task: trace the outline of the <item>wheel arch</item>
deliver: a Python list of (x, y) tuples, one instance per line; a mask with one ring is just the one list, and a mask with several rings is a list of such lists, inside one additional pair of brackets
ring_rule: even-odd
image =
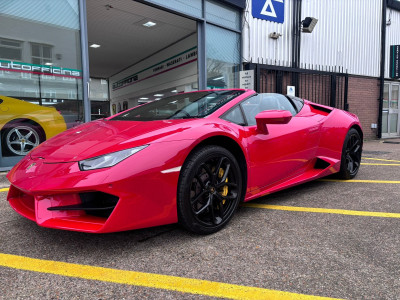
[(351, 126), (349, 130), (352, 128), (354, 128), (359, 134), (362, 142), (363, 140), (363, 132), (361, 128), (358, 124), (355, 124)]
[(219, 146), (226, 149), (232, 153), (238, 162), (241, 171), (243, 175), (242, 178), (243, 189), (242, 190), (242, 198), (243, 200), (247, 190), (248, 176), (247, 162), (245, 154), (240, 146), (233, 138), (223, 135), (214, 135), (203, 140), (194, 147), (190, 152), (188, 156), (199, 148), (210, 145), (214, 145)]
[(42, 142), (47, 139), (45, 131), (43, 127), (39, 123), (32, 119), (26, 118), (16, 118), (18, 119), (14, 119), (5, 124), (1, 129), (1, 131), (3, 131), (11, 127), (15, 124), (25, 124), (27, 123), (37, 127), (39, 129), (41, 137), (43, 140)]

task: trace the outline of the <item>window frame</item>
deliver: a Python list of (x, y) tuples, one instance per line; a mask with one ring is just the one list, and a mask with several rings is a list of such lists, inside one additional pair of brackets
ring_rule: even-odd
[[(20, 50), (20, 58), (18, 59), (13, 59), (1, 56), (0, 55), (0, 59), (7, 59), (15, 61), (17, 61), (21, 62), (23, 58), (23, 47), (24, 42), (19, 40), (10, 39), (4, 38), (0, 38), (0, 47), (5, 48), (12, 49), (16, 49)], [(19, 47), (9, 46), (10, 45), (5, 45), (1, 43), (3, 41), (8, 41), (10, 42), (19, 43)]]
[[(229, 109), (218, 118), (225, 120), (223, 121), (225, 121), (241, 126), (248, 126), (248, 123), (243, 110), (240, 104), (242, 101), (241, 102), (235, 105)], [(242, 116), (244, 123), (237, 123), (226, 119), (226, 115), (227, 115), (237, 108), (239, 108), (239, 110)], [(244, 101), (252, 97), (250, 96), (243, 100)]]
[[(31, 60), (32, 64), (37, 64), (33, 62), (33, 59), (39, 59), (40, 61), (41, 62), (37, 65), (44, 65), (48, 62), (47, 61), (52, 64), (53, 64), (53, 46), (48, 44), (44, 44), (40, 43), (30, 42), (30, 48)], [(43, 47), (48, 47), (50, 51), (50, 57), (44, 57), (43, 52)], [(34, 55), (33, 54), (33, 46), (38, 46), (39, 48), (40, 56)], [(46, 59), (46, 63), (45, 61)]]
[[(231, 108), (220, 116), (219, 118), (231, 123), (244, 127), (257, 126), (255, 125), (249, 125), (249, 123), (242, 107), (242, 103), (252, 98), (267, 93), (257, 93), (247, 97), (238, 103), (236, 104)], [(226, 115), (229, 114), (232, 110), (236, 109), (237, 105), (238, 106), (240, 107), (240, 111), (245, 122), (245, 124), (239, 124), (226, 119), (225, 118)], [(292, 106), (296, 112), (296, 114), (292, 116), (294, 117), (301, 111), (304, 106), (304, 102), (301, 98), (295, 97), (293, 98), (295, 98), (302, 102), (303, 105), (301, 107), (297, 107), (297, 106), (294, 102), (290, 96), (276, 93), (272, 93), (274, 94), (281, 95), (285, 97), (289, 102)]]

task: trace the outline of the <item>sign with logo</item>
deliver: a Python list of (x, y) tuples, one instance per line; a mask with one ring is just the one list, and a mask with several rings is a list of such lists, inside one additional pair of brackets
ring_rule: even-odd
[(390, 63), (389, 72), (390, 78), (396, 78), (394, 79), (400, 78), (400, 45), (393, 45), (391, 46), (390, 47)]
[(78, 78), (82, 78), (82, 74), (80, 70), (71, 69), (59, 67), (43, 65), (38, 65), (20, 62), (0, 60), (0, 71), (13, 72), (28, 73), (40, 75), (46, 75), (62, 77)]
[(287, 86), (287, 95), (292, 96), (294, 97), (295, 95), (295, 86)]
[(247, 70), (245, 71), (240, 71), (240, 88), (243, 89), (250, 89), (254, 90), (254, 70)]
[(284, 23), (284, 0), (253, 0), (252, 3), (252, 16), (255, 18), (271, 21), (279, 23)]
[(197, 60), (197, 47), (193, 47), (181, 53), (158, 63), (126, 77), (116, 82), (112, 83), (112, 90), (114, 91), (131, 85), (153, 77), (167, 72), (185, 65), (193, 62)]

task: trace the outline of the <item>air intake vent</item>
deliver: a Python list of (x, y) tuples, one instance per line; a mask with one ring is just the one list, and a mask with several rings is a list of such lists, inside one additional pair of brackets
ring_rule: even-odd
[(326, 113), (323, 115), (328, 115), (333, 109), (329, 107), (319, 105), (312, 103), (310, 103), (310, 106), (314, 109), (321, 112)]
[(81, 204), (62, 206), (58, 206), (46, 208), (50, 211), (75, 210), (82, 210), (86, 212), (86, 214), (106, 218), (108, 218), (112, 212), (118, 202), (119, 198), (113, 195), (101, 192), (88, 192), (79, 194), (81, 199)]
[(330, 165), (330, 164), (324, 160), (323, 160), (319, 158), (318, 157), (314, 166), (314, 169), (325, 169), (331, 166)]

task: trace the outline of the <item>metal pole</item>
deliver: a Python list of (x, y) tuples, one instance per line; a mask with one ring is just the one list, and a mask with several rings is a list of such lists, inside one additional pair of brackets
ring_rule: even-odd
[(386, 16), (387, 4), (387, 0), (382, 0), (382, 12), (381, 35), (381, 50), (380, 73), (380, 79), (379, 100), (378, 123), (378, 128), (377, 137), (380, 139), (382, 136), (382, 121), (383, 99), (384, 88), (385, 74), (385, 62), (386, 40)]
[(82, 64), (82, 89), (83, 93), (84, 115), (84, 121), (87, 122), (91, 121), (91, 107), (89, 97), (89, 62), (88, 45), (88, 41), (86, 10), (86, 0), (79, 0), (79, 9), (80, 25), (81, 29), (80, 29)]
[(301, 22), (301, 8), (302, 4), (301, 0), (294, 0), (293, 3), (293, 9), (292, 40), (293, 44), (292, 51), (292, 67), (295, 68), (299, 68), (300, 62), (299, 64), (300, 58), (300, 48), (301, 44), (300, 42), (301, 34), (301, 30), (300, 26)]
[(199, 90), (205, 90), (207, 87), (207, 79), (206, 58), (206, 49), (205, 44), (206, 40), (205, 31), (205, 22), (203, 21), (198, 21), (197, 24), (198, 46), (198, 55), (197, 53), (198, 61), (198, 86)]
[(336, 74), (332, 74), (331, 77), (331, 93), (330, 106), (333, 107), (337, 107), (336, 104)]

